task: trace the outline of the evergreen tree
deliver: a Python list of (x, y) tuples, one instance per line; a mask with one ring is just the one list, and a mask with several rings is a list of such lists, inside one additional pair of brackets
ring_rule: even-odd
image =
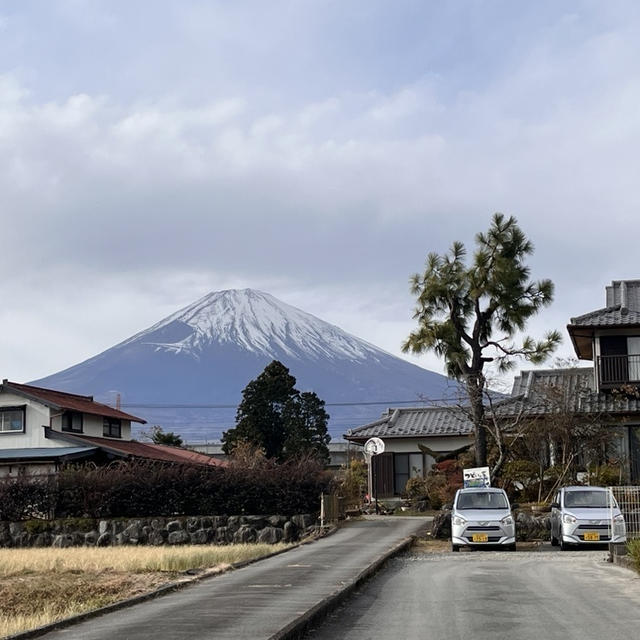
[(327, 431), (327, 424), (329, 417), (324, 408), (325, 404), (314, 392), (303, 392), (290, 400), (284, 409), (284, 413), (287, 435), (284, 445), (284, 457), (288, 459), (302, 457), (306, 455), (312, 456), (325, 465), (329, 463), (329, 452), (327, 446), (331, 438)]
[(152, 427), (151, 434), (144, 434), (151, 438), (152, 442), (155, 444), (161, 444), (179, 447), (182, 447), (184, 443), (181, 436), (173, 432), (166, 432), (158, 425)]
[(562, 340), (558, 331), (549, 331), (540, 342), (526, 336), (516, 343), (517, 334), (525, 329), (528, 319), (553, 301), (553, 283), (549, 280), (529, 282), (529, 269), (522, 260), (533, 253), (533, 246), (519, 227), (515, 218), (496, 213), (487, 232), (476, 234), (476, 250), (469, 266), (465, 263), (466, 251), (463, 243), (455, 242), (448, 253), (441, 256), (435, 253), (428, 254), (424, 275), (417, 274), (412, 277), (412, 293), (418, 297), (414, 317), (418, 322), (418, 328), (410, 334), (403, 346), (405, 352), (420, 353), (431, 350), (445, 359), (447, 374), (462, 381), (466, 390), (475, 430), (476, 465), (487, 465), (487, 444), (484, 409), (486, 382), (484, 371), (486, 362), (495, 361), (500, 371), (511, 369), (517, 356), (534, 363), (543, 362)]
[(300, 393), (295, 387), (296, 379), (290, 375), (288, 368), (278, 361), (272, 361), (256, 379), (251, 381), (242, 392), (243, 398), (237, 410), (235, 427), (223, 433), (223, 451), (229, 455), (240, 442), (248, 443), (263, 450), (267, 458), (275, 458), (281, 461), (307, 454), (313, 455), (323, 462), (327, 462), (329, 456), (327, 447), (330, 437), (327, 432), (328, 415), (324, 410), (324, 402), (314, 393)]

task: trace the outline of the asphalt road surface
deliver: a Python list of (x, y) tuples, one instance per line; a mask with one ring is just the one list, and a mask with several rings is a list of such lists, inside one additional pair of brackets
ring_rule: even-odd
[(425, 526), (428, 518), (389, 518), (380, 517), (354, 522), (341, 528), (333, 535), (274, 557), (268, 558), (232, 572), (202, 581), (182, 590), (40, 636), (50, 640), (251, 640), (268, 639), (340, 589), (352, 583), (361, 572), (403, 540)]
[(368, 639), (379, 638), (398, 640), (424, 639), (429, 640), (634, 640), (640, 637), (640, 578), (634, 572), (604, 562), (607, 551), (538, 552), (520, 552), (514, 553), (480, 551), (469, 553), (407, 554), (391, 560), (385, 569), (367, 583), (317, 629), (307, 635), (304, 640)]

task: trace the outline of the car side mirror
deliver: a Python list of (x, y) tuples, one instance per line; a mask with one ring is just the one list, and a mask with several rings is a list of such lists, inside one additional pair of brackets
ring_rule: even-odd
[(442, 506), (442, 510), (447, 510), (449, 511), (453, 509), (453, 504), (451, 503), (447, 503)]
[(560, 508), (560, 504), (557, 502), (552, 502), (550, 506), (551, 506), (551, 508), (559, 509)]

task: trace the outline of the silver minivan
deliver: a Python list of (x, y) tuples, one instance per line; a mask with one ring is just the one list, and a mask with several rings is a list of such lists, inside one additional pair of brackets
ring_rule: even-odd
[[(571, 546), (585, 546), (610, 542), (619, 543), (626, 542), (626, 530), (624, 518), (610, 490), (603, 487), (572, 486), (559, 489), (551, 506), (551, 544), (565, 550)], [(613, 532), (611, 531), (613, 518)]]
[(512, 551), (516, 551), (515, 522), (506, 492), (502, 489), (485, 487), (459, 489), (456, 493), (452, 509), (452, 551), (459, 551), (461, 546), (478, 547), (495, 546)]

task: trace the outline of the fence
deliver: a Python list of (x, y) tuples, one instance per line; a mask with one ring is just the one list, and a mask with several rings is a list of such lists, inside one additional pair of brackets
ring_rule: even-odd
[(344, 519), (345, 515), (345, 501), (343, 497), (338, 496), (331, 494), (321, 494), (321, 526)]
[(626, 529), (628, 538), (640, 538), (640, 486), (616, 486), (610, 488), (625, 519)]

